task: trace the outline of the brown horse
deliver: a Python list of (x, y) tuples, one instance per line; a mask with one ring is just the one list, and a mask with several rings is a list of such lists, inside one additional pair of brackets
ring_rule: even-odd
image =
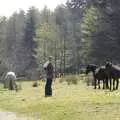
[[(110, 83), (110, 90), (112, 90), (112, 79), (113, 81), (113, 90), (117, 90), (119, 86), (120, 70), (120, 67), (117, 66), (112, 64), (113, 63), (107, 62), (106, 63), (106, 68), (109, 79)], [(116, 82), (116, 87), (115, 85)]]
[(103, 83), (103, 89), (108, 88), (108, 77), (106, 73), (106, 70), (104, 66), (98, 67), (98, 66), (93, 64), (89, 64), (88, 66), (87, 64), (86, 70), (86, 74), (90, 73), (91, 71), (93, 73), (94, 81), (94, 87), (96, 90), (97, 83), (98, 81), (98, 87), (100, 90), (100, 82), (102, 79)]

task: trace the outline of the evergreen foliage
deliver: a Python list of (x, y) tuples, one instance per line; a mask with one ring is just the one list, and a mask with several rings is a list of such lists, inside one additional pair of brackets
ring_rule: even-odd
[(119, 9), (120, 4), (119, 0), (74, 0), (68, 0), (66, 5), (60, 5), (56, 7), (55, 11), (49, 10), (46, 6), (40, 11), (34, 7), (30, 7), (26, 14), (23, 10), (16, 12), (8, 18), (1, 16), (0, 19), (0, 59), (2, 67), (0, 69), (2, 74), (4, 71), (4, 69), (9, 70), (16, 72), (18, 76), (28, 76), (29, 79), (35, 76), (39, 76), (43, 74), (43, 64), (48, 58), (51, 54), (54, 58), (55, 72), (68, 73), (80, 73), (84, 66), (88, 63), (93, 63), (102, 64), (109, 59), (118, 64), (120, 58), (119, 54), (120, 46), (120, 17), (119, 12), (120, 14), (120, 7)]

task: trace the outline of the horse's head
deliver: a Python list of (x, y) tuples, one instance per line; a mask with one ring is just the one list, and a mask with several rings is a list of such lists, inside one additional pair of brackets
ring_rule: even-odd
[(95, 72), (96, 68), (97, 70), (97, 65), (91, 64), (90, 64), (86, 66), (86, 74), (90, 73), (91, 72)]
[(112, 67), (112, 63), (107, 61), (105, 67), (107, 68), (111, 68)]

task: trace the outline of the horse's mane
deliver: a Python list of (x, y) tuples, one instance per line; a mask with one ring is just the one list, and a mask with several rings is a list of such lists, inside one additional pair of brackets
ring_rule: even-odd
[(95, 71), (95, 73), (98, 73), (101, 69), (103, 73), (103, 70), (105, 70), (105, 66), (99, 66)]

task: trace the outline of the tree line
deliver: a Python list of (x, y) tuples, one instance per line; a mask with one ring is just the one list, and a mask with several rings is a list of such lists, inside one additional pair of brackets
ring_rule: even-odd
[(115, 62), (115, 63), (119, 63), (120, 55), (119, 57), (120, 43), (120, 39), (119, 41), (120, 35), (119, 31), (120, 25), (120, 16), (119, 14), (120, 10), (119, 6), (120, 4), (119, 0), (113, 1), (115, 0), (70, 0), (66, 1), (66, 5), (58, 5), (54, 11), (51, 10), (45, 6), (42, 10), (38, 10), (38, 9), (34, 7), (30, 7), (26, 13), (22, 10), (15, 12), (7, 19), (4, 15), (0, 17), (0, 54), (1, 66), (0, 64), (1, 74), (2, 74), (4, 70), (10, 70), (14, 71), (19, 75), (25, 75), (29, 79), (37, 77), (44, 72), (43, 67), (44, 62), (48, 59), (48, 56), (53, 56), (54, 60), (55, 72), (68, 73), (80, 73), (85, 64), (91, 63), (102, 64), (107, 60), (111, 60)]

